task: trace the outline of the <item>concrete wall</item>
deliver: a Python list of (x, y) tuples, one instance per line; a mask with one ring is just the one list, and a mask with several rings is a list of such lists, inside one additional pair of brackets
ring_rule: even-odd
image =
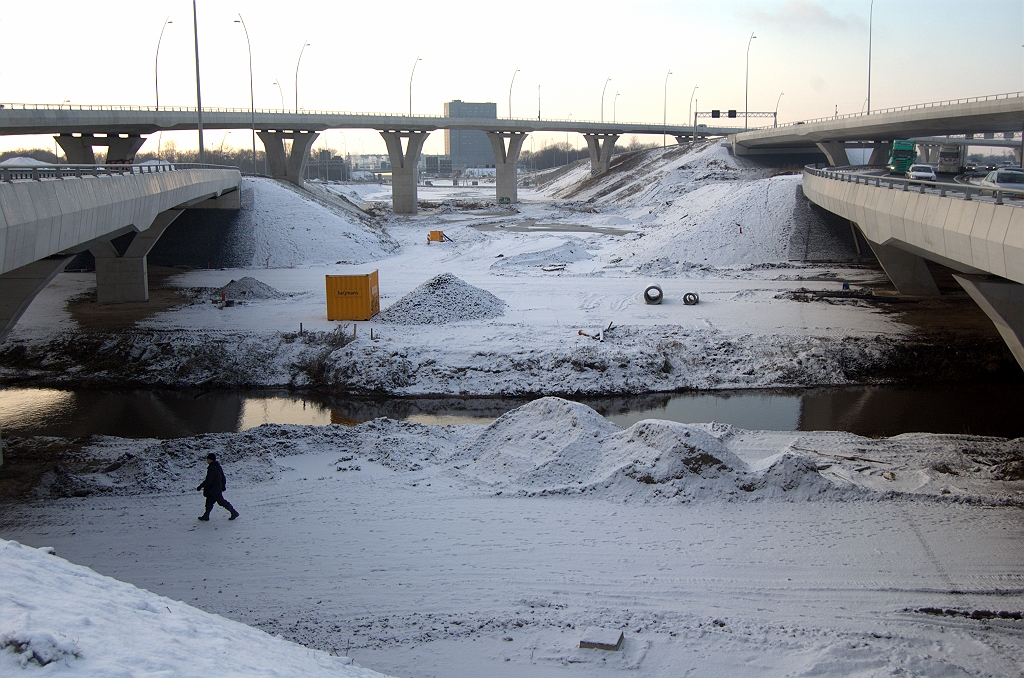
[(815, 176), (804, 172), (803, 189), (808, 198), (825, 209), (855, 222), (870, 241), (884, 245), (891, 245), (969, 274), (991, 274), (1024, 284), (1024, 208), (958, 198), (919, 193), (912, 189), (878, 187)]
[(150, 226), (157, 214), (174, 207), (186, 206), (237, 188), (241, 184), (238, 170), (195, 169), (146, 174), (0, 183), (0, 273), (5, 273), (58, 253), (74, 251), (89, 242), (111, 238), (131, 230), (144, 230)]

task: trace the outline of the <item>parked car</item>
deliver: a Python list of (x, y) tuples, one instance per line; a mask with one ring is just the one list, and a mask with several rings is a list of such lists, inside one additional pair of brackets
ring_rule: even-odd
[(911, 179), (931, 181), (937, 181), (937, 177), (935, 171), (930, 165), (922, 164), (912, 164), (906, 173), (906, 176)]
[[(1018, 190), (1024, 193), (1024, 170), (1017, 168), (1007, 168), (989, 172), (980, 182), (980, 187), (990, 189)], [(986, 193), (990, 191), (982, 191), (982, 193)]]

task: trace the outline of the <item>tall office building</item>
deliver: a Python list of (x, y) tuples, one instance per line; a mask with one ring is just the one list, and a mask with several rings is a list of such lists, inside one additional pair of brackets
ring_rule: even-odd
[[(470, 167), (490, 167), (495, 165), (494, 154), (485, 132), (474, 130), (445, 130), (445, 154), (450, 157), (453, 170), (460, 170)], [(445, 117), (460, 118), (476, 118), (497, 119), (496, 103), (473, 103), (456, 100), (444, 104)]]

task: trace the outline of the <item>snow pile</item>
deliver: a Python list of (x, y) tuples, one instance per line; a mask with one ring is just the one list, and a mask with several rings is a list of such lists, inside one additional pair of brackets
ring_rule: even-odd
[(46, 672), (89, 677), (144, 675), (203, 676), (321, 676), (367, 678), (383, 675), (354, 665), (349, 658), (312, 652), (300, 645), (105, 576), (43, 551), (0, 539), (0, 674), (13, 675), (16, 670), (51, 666)]
[(516, 268), (541, 266), (553, 264), (567, 264), (592, 259), (593, 255), (588, 251), (586, 242), (579, 238), (571, 237), (558, 246), (538, 252), (527, 252), (502, 258), (490, 266), (492, 270), (499, 271)]
[(49, 166), (53, 164), (30, 157), (20, 157), (14, 157), (0, 162), (0, 166), (11, 167), (42, 166)]
[(253, 189), (253, 204), (250, 228), (239, 236), (248, 241), (241, 246), (253, 251), (251, 266), (289, 267), (321, 264), (348, 263), (355, 264), (378, 260), (398, 249), (398, 244), (385, 232), (368, 219), (361, 220), (349, 212), (316, 201), (306, 192), (273, 180), (244, 178), (243, 187)]
[(593, 493), (629, 496), (656, 494), (683, 501), (744, 496), (755, 499), (768, 497), (807, 500), (826, 493), (839, 494), (838, 486), (820, 475), (813, 459), (784, 453), (756, 465), (747, 465), (722, 442), (734, 433), (729, 427), (682, 424), (658, 420), (643, 420), (624, 430), (610, 423), (586, 405), (547, 396), (507, 413), (486, 428), (473, 443), (448, 460), (454, 473), (501, 489), (518, 489), (529, 494)]
[(277, 299), (287, 298), (287, 295), (260, 281), (250, 276), (245, 276), (238, 280), (232, 280), (226, 285), (216, 290), (216, 298), (221, 299), (223, 294), (228, 299), (254, 300)]
[(472, 286), (450, 273), (443, 273), (427, 281), (380, 313), (376, 318), (377, 322), (402, 325), (431, 324), (446, 324), (455, 322), (496, 318), (504, 314), (508, 304), (485, 290)]

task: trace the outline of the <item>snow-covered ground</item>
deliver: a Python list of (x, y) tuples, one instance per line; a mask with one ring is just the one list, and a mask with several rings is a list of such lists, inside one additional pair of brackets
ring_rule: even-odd
[[(246, 432), (164, 441), (96, 439), (39, 489), (39, 500), (4, 507), (0, 535), (29, 545), (54, 547), (60, 556), (167, 597), (162, 599), (75, 569), (92, 591), (86, 599), (64, 564), (37, 569), (49, 556), (32, 553), (32, 566), (9, 567), (11, 544), (5, 545), (0, 635), (20, 638), (47, 633), (64, 644), (80, 637), (81, 659), (67, 658), (68, 672), (117, 662), (141, 648), (95, 646), (116, 621), (188, 649), (221, 642), (241, 654), (256, 634), (191, 609), (174, 599), (306, 645), (310, 652), (270, 640), (251, 662), (324, 661), (346, 649), (359, 664), (399, 676), (593, 676), (635, 672), (643, 676), (1020, 675), (1024, 670), (1022, 474), (1021, 442), (961, 435), (907, 435), (878, 440), (839, 433), (747, 431), (717, 424), (685, 425), (648, 420), (622, 430), (583, 405), (547, 397), (508, 413), (488, 426), (426, 426), (380, 419), (353, 428), (266, 425)], [(210, 524), (195, 521), (203, 501), (196, 491), (207, 450), (216, 451), (229, 477), (226, 495), (243, 515), (235, 522), (218, 508)], [(625, 632), (619, 652), (579, 649), (580, 635), (591, 625)], [(75, 606), (65, 610), (41, 589), (72, 591)], [(118, 607), (103, 609), (104, 596), (115, 596)], [(7, 649), (2, 661), (21, 661)]]
[[(244, 231), (255, 244), (254, 269), (197, 270), (174, 276), (169, 283), (192, 295), (196, 303), (152, 315), (128, 332), (79, 334), (63, 304), (92, 286), (92, 274), (63, 274), (36, 299), (3, 348), (17, 347), (18, 367), (4, 375), (50, 383), (287, 386), (395, 394), (500, 394), (629, 393), (697, 388), (731, 388), (844, 384), (887, 378), (886, 366), (909, 348), (906, 328), (877, 305), (858, 301), (806, 303), (791, 296), (806, 287), (838, 291), (844, 281), (855, 286), (883, 279), (878, 269), (810, 266), (787, 261), (800, 178), (745, 166), (717, 142), (694, 150), (647, 151), (604, 178), (590, 179), (584, 163), (536, 190), (522, 188), (516, 207), (494, 205), (493, 187), (420, 187), (420, 199), (432, 205), (414, 217), (385, 216), (373, 222), (324, 201), (327, 189), (358, 205), (387, 205), (390, 186), (373, 184), (315, 186), (316, 201), (270, 181), (251, 182), (256, 208)], [(507, 303), (504, 315), (444, 324), (395, 325), (376, 320), (358, 325), (355, 341), (342, 346), (333, 330), (353, 326), (326, 321), (324, 274), (366, 273), (379, 269), (383, 320), (390, 305), (435, 276), (446, 273)], [(209, 303), (210, 291), (247, 275), (287, 295), (280, 299), (249, 300), (226, 310)], [(644, 304), (642, 291), (653, 282), (663, 286), (666, 301), (657, 307)], [(427, 244), (426, 233), (441, 229), (454, 241)], [(701, 304), (687, 307), (681, 300), (686, 292), (698, 293)], [(602, 342), (589, 338), (612, 325)], [(300, 326), (314, 333), (295, 337)]]

